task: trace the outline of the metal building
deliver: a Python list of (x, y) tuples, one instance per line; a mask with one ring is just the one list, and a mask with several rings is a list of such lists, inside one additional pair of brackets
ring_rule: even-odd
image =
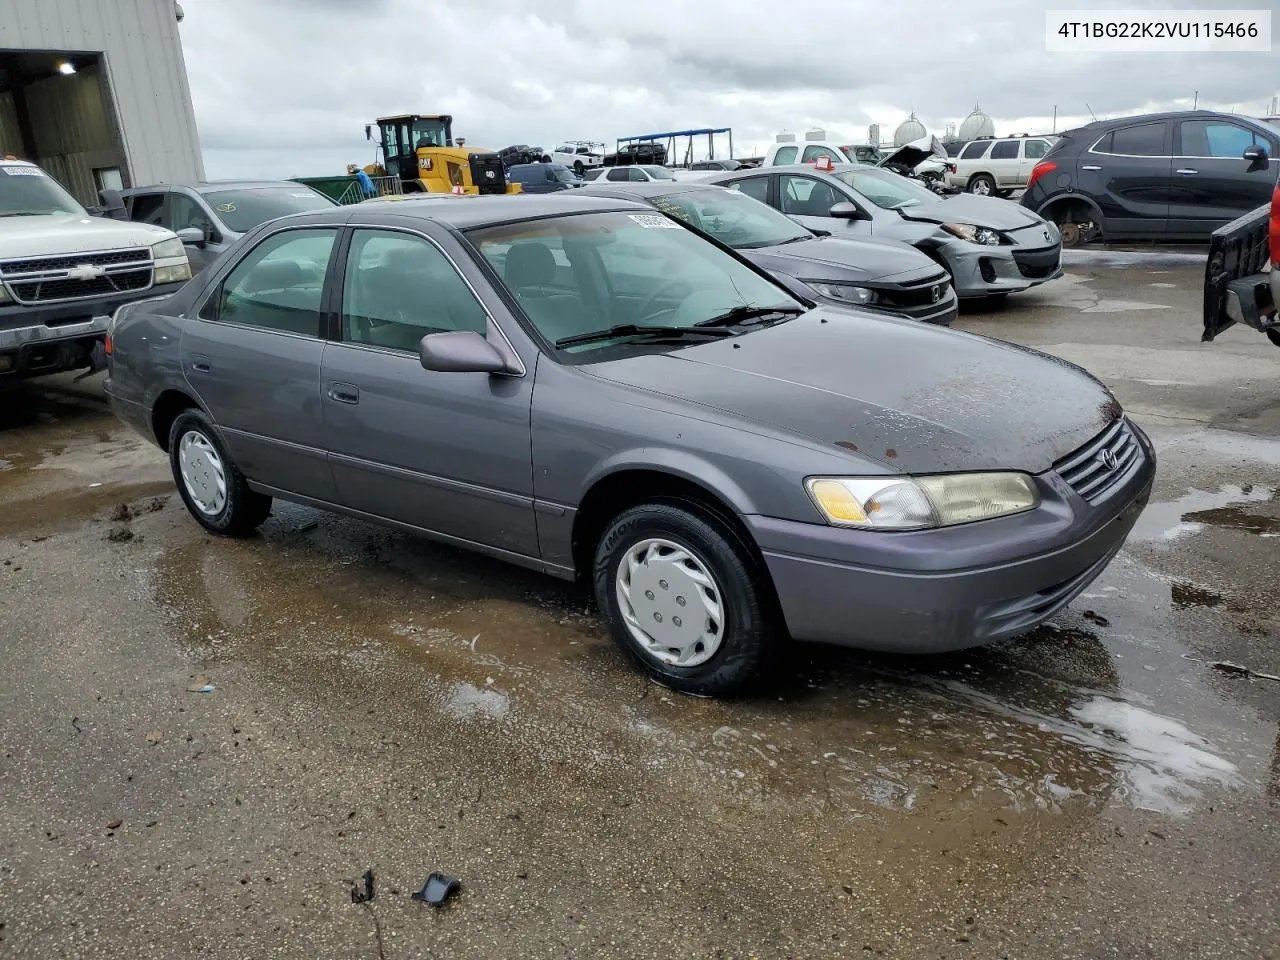
[(159, 182), (192, 182), (204, 179), (204, 169), (179, 34), (182, 11), (176, 0), (0, 0), (0, 155), (10, 154), (38, 163), (86, 205), (95, 205), (100, 190)]

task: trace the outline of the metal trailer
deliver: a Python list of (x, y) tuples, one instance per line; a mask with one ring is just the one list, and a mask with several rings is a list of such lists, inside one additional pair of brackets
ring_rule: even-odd
[[(656, 143), (663, 140), (667, 141), (667, 157), (677, 166), (689, 167), (693, 160), (693, 146), (695, 137), (706, 136), (708, 154), (705, 159), (715, 159), (715, 134), (728, 134), (729, 147), (728, 156), (733, 158), (733, 141), (732, 128), (704, 128), (656, 133), (618, 138), (616, 142), (616, 153), (621, 154), (628, 147), (641, 143)], [(683, 161), (674, 162), (677, 144), (676, 140), (686, 139)]]
[(2, 0), (0, 16), (0, 155), (9, 154), (37, 163), (86, 206), (97, 205), (101, 191), (157, 182), (192, 183), (206, 179), (179, 33), (182, 7), (170, 0)]

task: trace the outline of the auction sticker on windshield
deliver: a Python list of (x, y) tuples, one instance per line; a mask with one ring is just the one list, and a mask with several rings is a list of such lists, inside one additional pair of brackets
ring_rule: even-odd
[(679, 225), (663, 216), (657, 215), (633, 214), (628, 218), (645, 228), (682, 229)]
[(40, 169), (35, 167), (11, 167), (5, 166), (0, 168), (7, 174), (11, 176), (45, 176), (44, 172)]

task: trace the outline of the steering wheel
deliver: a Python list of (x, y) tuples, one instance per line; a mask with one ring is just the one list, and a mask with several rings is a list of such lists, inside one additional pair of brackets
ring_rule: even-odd
[(667, 307), (660, 310), (652, 310), (653, 305), (665, 294), (672, 289), (681, 287), (691, 293), (693, 288), (687, 281), (681, 278), (674, 278), (664, 282), (642, 302), (635, 315), (635, 322), (640, 323), (666, 313), (673, 312), (677, 307)]

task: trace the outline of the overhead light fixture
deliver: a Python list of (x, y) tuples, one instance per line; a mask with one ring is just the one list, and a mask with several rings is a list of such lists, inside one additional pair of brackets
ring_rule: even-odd
[(69, 62), (59, 62), (57, 69), (62, 75), (71, 75), (76, 73), (76, 69), (74, 65)]

